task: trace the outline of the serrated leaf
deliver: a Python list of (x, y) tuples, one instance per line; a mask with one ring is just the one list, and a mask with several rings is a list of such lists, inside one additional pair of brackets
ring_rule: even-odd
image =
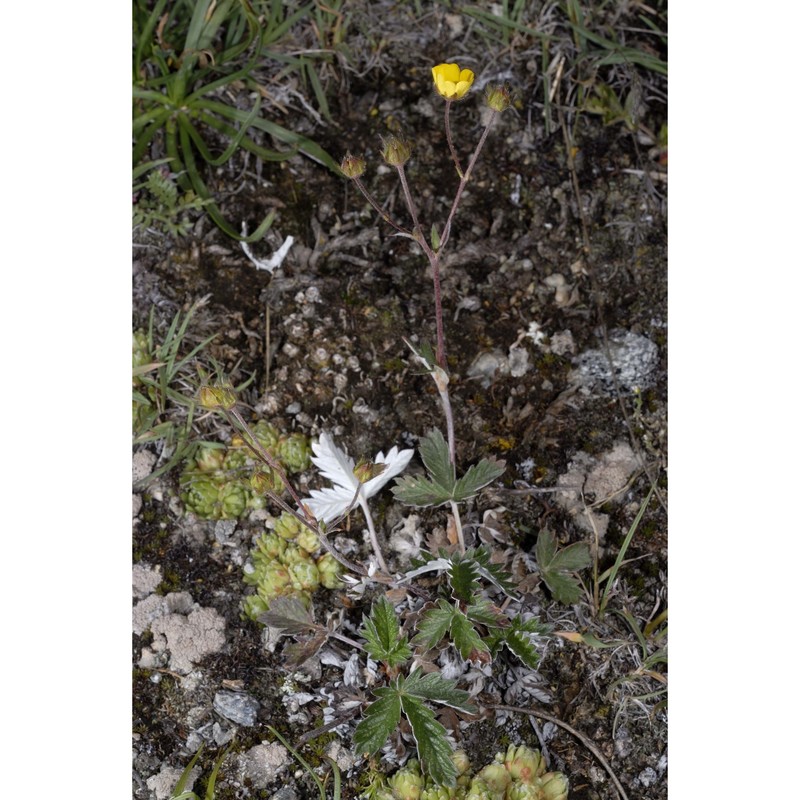
[(557, 601), (565, 605), (570, 605), (579, 601), (582, 596), (582, 590), (580, 584), (576, 578), (566, 573), (553, 570), (543, 570), (541, 574), (543, 579)]
[(501, 639), (502, 643), (527, 666), (534, 670), (538, 664), (540, 656), (537, 649), (534, 644), (528, 636), (524, 624), (520, 623), (519, 618), (515, 618), (509, 627), (502, 632)]
[(400, 722), (402, 706), (400, 696), (395, 686), (374, 690), (374, 693), (384, 695), (368, 707), (363, 718), (354, 731), (353, 740), (358, 752), (373, 755), (380, 750), (392, 732), (396, 729)]
[(507, 595), (513, 599), (518, 599), (511, 577), (500, 564), (495, 564), (490, 561), (490, 553), (486, 547), (482, 546), (476, 549), (471, 549), (466, 552), (465, 556), (474, 558), (479, 566), (479, 574), (483, 577), (491, 582)]
[(457, 481), (453, 491), (452, 499), (459, 503), (475, 495), (479, 490), (492, 482), (505, 471), (505, 462), (501, 460), (489, 459), (484, 458), (477, 464), (470, 467), (465, 474)]
[(453, 607), (443, 600), (438, 600), (438, 607), (427, 610), (422, 616), (418, 624), (418, 633), (412, 641), (413, 644), (422, 646), (426, 649), (430, 649), (436, 646), (448, 632), (454, 611)]
[(435, 558), (429, 554), (421, 553), (429, 558), (422, 565), (406, 573), (401, 582), (403, 582), (428, 572), (437, 571), (446, 571), (450, 569), (452, 561), (448, 558)]
[(469, 692), (456, 688), (455, 682), (442, 677), (440, 673), (429, 673), (421, 676), (418, 669), (406, 678), (402, 685), (403, 694), (411, 695), (452, 707), (474, 715), (477, 711), (476, 707), (469, 702)]
[(326, 629), (314, 621), (312, 614), (297, 597), (277, 597), (272, 600), (268, 611), (258, 617), (258, 621), (271, 627), (280, 629), (283, 634), (296, 635)]
[(450, 461), (449, 449), (443, 435), (439, 429), (433, 429), (430, 433), (423, 437), (420, 442), (419, 449), (422, 460), (433, 483), (443, 488), (448, 494), (448, 498), (451, 496), (456, 484), (454, 469)]
[(426, 772), (438, 785), (454, 786), (457, 773), (452, 757), (452, 748), (446, 737), (446, 729), (436, 719), (432, 711), (414, 696), (404, 695), (402, 701), (403, 712), (409, 721), (420, 759)]
[(537, 540), (535, 556), (537, 565), (541, 568), (547, 568), (550, 564), (554, 556), (556, 548), (555, 537), (549, 530), (545, 529), (539, 533)]
[(366, 648), (371, 657), (376, 660), (384, 663), (393, 668), (402, 664), (411, 657), (412, 653), (405, 634), (401, 636), (400, 624), (393, 607), (385, 597), (381, 597), (373, 606), (370, 615), (365, 622), (361, 632), (367, 642)]
[(398, 479), (391, 490), (396, 498), (407, 505), (418, 507), (426, 507), (434, 505), (440, 505), (450, 500), (450, 492), (446, 489), (433, 483), (427, 478), (423, 476), (405, 476)]
[(497, 627), (506, 624), (500, 610), (492, 603), (488, 600), (481, 598), (474, 603), (468, 606), (465, 610), (466, 617), (476, 623), (491, 627)]
[(291, 668), (298, 667), (318, 652), (328, 639), (327, 632), (324, 630), (317, 633), (309, 639), (290, 643), (284, 648), (283, 657), (286, 666)]
[(583, 542), (573, 544), (557, 552), (554, 535), (550, 531), (544, 530), (540, 532), (536, 547), (536, 559), (542, 578), (557, 601), (567, 605), (577, 602), (582, 597), (582, 590), (579, 581), (568, 573), (587, 567), (592, 563), (588, 545)]
[(568, 571), (573, 572), (588, 567), (592, 562), (589, 546), (586, 542), (578, 542), (570, 545), (557, 552), (550, 562), (550, 568), (562, 571)]
[(489, 649), (478, 634), (470, 620), (459, 610), (455, 608), (450, 627), (450, 634), (454, 644), (464, 660), (481, 660), (478, 653), (488, 653)]
[(451, 560), (451, 566), (448, 572), (451, 587), (454, 595), (465, 603), (471, 602), (480, 588), (478, 582), (479, 566), (473, 559), (455, 554)]

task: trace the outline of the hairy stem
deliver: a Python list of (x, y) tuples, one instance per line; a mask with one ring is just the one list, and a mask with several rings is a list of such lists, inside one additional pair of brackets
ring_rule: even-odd
[(450, 123), (450, 109), (452, 104), (452, 100), (446, 98), (445, 105), (445, 113), (444, 117), (445, 123), (445, 128), (447, 140), (450, 150), (459, 178), (463, 178), (463, 173), (458, 156), (455, 149), (452, 137)]
[(377, 534), (367, 501), (359, 495), (359, 503), (364, 513), (367, 524), (372, 547), (382, 571), (388, 575), (392, 575), (391, 574), (384, 558), (378, 541)]

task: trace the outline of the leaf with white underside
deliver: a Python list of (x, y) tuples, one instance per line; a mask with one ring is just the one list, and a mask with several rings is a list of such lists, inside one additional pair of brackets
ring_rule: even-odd
[(406, 504), (419, 507), (440, 505), (449, 502), (461, 502), (473, 496), (482, 488), (489, 484), (505, 471), (505, 462), (492, 459), (483, 459), (477, 464), (470, 467), (462, 478), (457, 479), (450, 459), (448, 446), (441, 431), (435, 429), (422, 439), (419, 446), (420, 454), (427, 471), (427, 476), (407, 476), (398, 480), (392, 490), (396, 497)]
[(330, 522), (347, 512), (357, 502), (362, 503), (375, 494), (393, 478), (406, 468), (413, 454), (412, 449), (400, 450), (395, 446), (385, 455), (381, 451), (374, 459), (374, 464), (386, 465), (382, 472), (361, 485), (355, 474), (355, 462), (345, 452), (335, 445), (330, 435), (323, 432), (318, 441), (312, 444), (312, 461), (324, 477), (332, 482), (335, 486), (311, 491), (309, 499), (304, 500), (304, 504), (319, 521)]

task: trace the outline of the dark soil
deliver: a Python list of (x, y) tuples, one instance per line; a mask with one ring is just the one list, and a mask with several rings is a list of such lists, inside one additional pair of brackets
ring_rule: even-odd
[[(631, 797), (666, 798), (665, 663), (644, 663), (660, 645), (650, 637), (642, 647), (624, 613), (642, 629), (666, 608), (666, 179), (660, 156), (644, 134), (572, 110), (565, 117), (577, 150), (569, 155), (557, 114), (551, 131), (543, 125), (538, 79), (517, 69), (519, 104), (496, 122), (460, 206), (441, 275), (450, 384), (461, 469), (488, 455), (505, 459), (508, 468), (500, 480), (471, 503), (465, 516), (472, 532), (512, 559), (519, 550), (532, 554), (541, 529), (553, 530), (560, 545), (596, 539), (578, 495), (571, 506), (552, 490), (569, 474), (586, 476), (607, 464), (615, 447), (627, 447), (635, 464), (608, 497), (597, 479), (583, 497), (600, 529), (597, 574), (611, 567), (653, 483), (657, 486), (632, 539), (604, 615), (594, 611), (592, 569), (580, 573), (589, 595), (574, 607), (557, 604), (544, 584), (530, 579), (524, 605), (557, 631), (588, 633), (612, 647), (596, 648), (554, 636), (541, 663), (539, 693), (519, 695), (517, 704), (543, 708), (594, 741)], [(445, 426), (434, 385), (414, 364), (405, 342), (435, 339), (432, 280), (426, 260), (415, 243), (392, 235), (351, 184), (310, 161), (297, 157), (276, 165), (241, 160), (206, 177), (229, 220), (246, 220), (252, 230), (271, 207), (280, 209), (275, 224), (254, 252), (266, 258), (290, 234), (297, 241), (275, 275), (255, 270), (240, 248), (203, 219), (186, 240), (168, 240), (139, 231), (134, 256), (134, 328), (145, 327), (153, 307), (158, 331), (200, 297), (211, 295), (189, 331), (192, 341), (219, 334), (206, 351), (237, 384), (254, 376), (241, 398), (248, 416), (313, 436), (327, 430), (358, 459), (397, 446), (415, 446), (424, 432)], [(197, 663), (191, 680), (173, 670), (138, 667), (152, 634), (134, 635), (134, 798), (150, 800), (160, 795), (146, 781), (167, 766), (183, 769), (202, 738), (210, 744), (200, 762), (206, 778), (226, 733), (236, 727), (236, 738), (217, 782), (217, 798), (313, 797), (315, 789), (289, 765), (263, 788), (232, 766), (235, 755), (273, 739), (264, 726), (273, 724), (293, 742), (323, 722), (322, 706), (311, 702), (289, 723), (280, 645), (271, 653), (264, 645), (262, 628), (241, 618), (242, 566), (264, 517), (242, 518), (230, 529), (182, 515), (175, 470), (142, 490), (133, 536), (135, 562), (162, 571), (158, 593), (187, 592), (198, 606), (215, 609), (225, 620), (225, 646)], [(305, 131), (333, 154), (363, 153), (369, 163), (364, 182), (400, 223), (410, 226), (396, 174), (381, 166), (379, 136), (398, 126), (415, 142), (408, 175), (423, 225), (443, 225), (458, 183), (444, 136), (441, 101), (432, 91), (429, 66), (443, 59), (440, 47), (431, 40), (410, 57), (398, 41), (384, 62), (391, 69), (345, 78), (332, 102), (337, 125)], [(569, 775), (573, 800), (616, 796), (607, 774), (582, 743), (560, 728), (546, 729), (553, 766)], [(527, 715), (509, 715), (501, 727), (487, 708), (485, 720), (459, 731), (477, 768), (512, 741), (540, 745)], [(637, 394), (622, 366), (593, 381), (579, 376), (580, 355), (596, 350), (605, 359), (622, 334), (648, 339), (657, 355), (639, 370)], [(407, 509), (384, 490), (373, 503), (383, 537), (413, 510), (425, 537), (448, 523), (444, 511)], [(257, 698), (260, 708), (256, 725), (235, 727), (211, 709), (214, 695), (231, 684)], [(465, 160), (481, 134), (478, 92), (452, 109), (455, 144)], [(322, 589), (315, 598), (319, 613), (339, 609), (356, 628), (368, 605)], [(642, 120), (649, 131), (665, 122), (666, 107), (651, 97)], [(499, 683), (487, 679), (479, 704), (512, 702)], [(345, 778), (344, 797), (355, 797), (364, 765), (358, 758)], [(198, 435), (225, 440), (232, 432), (206, 418), (197, 424)], [(317, 688), (341, 679), (341, 671), (328, 666), (315, 679)], [(361, 516), (353, 515), (350, 538), (361, 546)], [(520, 367), (508, 366), (511, 350), (525, 351)], [(302, 751), (317, 764), (322, 743)], [(321, 485), (311, 469), (298, 486)], [(394, 568), (408, 566), (388, 548)], [(495, 511), (492, 536), (484, 514)], [(497, 370), (477, 371), (478, 359)]]

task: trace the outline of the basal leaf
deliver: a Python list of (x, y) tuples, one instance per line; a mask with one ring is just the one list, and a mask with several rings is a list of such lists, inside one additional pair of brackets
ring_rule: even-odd
[(405, 680), (402, 686), (403, 695), (411, 695), (459, 709), (470, 714), (477, 713), (476, 707), (469, 702), (469, 693), (455, 687), (455, 682), (442, 677), (440, 673), (429, 673), (422, 676), (418, 670), (409, 675)]
[(402, 701), (403, 712), (409, 721), (423, 768), (438, 785), (454, 786), (457, 773), (452, 757), (452, 748), (446, 737), (446, 730), (436, 719), (433, 712), (418, 698), (404, 694)]
[(448, 573), (453, 595), (467, 604), (472, 601), (480, 588), (478, 583), (479, 567), (477, 563), (467, 555), (463, 557), (455, 553), (451, 559), (451, 567)]
[(464, 556), (474, 558), (479, 566), (479, 574), (483, 577), (488, 580), (507, 595), (513, 599), (517, 599), (516, 591), (510, 575), (504, 570), (502, 566), (491, 562), (490, 558), (491, 556), (489, 550), (484, 546), (468, 550)]
[(445, 490), (450, 498), (456, 485), (454, 469), (450, 461), (448, 445), (439, 429), (433, 429), (429, 434), (422, 438), (419, 447), (420, 454), (424, 464), (433, 483)]
[(501, 460), (489, 459), (482, 459), (479, 463), (470, 467), (465, 474), (456, 483), (453, 493), (453, 500), (460, 502), (473, 496), (482, 488), (491, 483), (505, 471), (505, 462)]
[(504, 629), (499, 640), (529, 668), (535, 669), (538, 664), (540, 656), (536, 647), (529, 635), (543, 628), (535, 619), (524, 622), (518, 617), (512, 620), (508, 628)]
[(325, 630), (325, 628), (314, 621), (312, 614), (297, 597), (276, 597), (270, 603), (269, 610), (260, 616), (258, 621), (275, 628), (280, 629), (283, 634), (294, 635), (317, 631), (319, 629)]
[(403, 664), (412, 654), (405, 634), (401, 635), (400, 625), (393, 606), (385, 597), (381, 597), (373, 606), (370, 615), (365, 622), (361, 632), (367, 642), (366, 649), (372, 658), (393, 667)]
[(361, 722), (357, 726), (353, 736), (353, 740), (358, 752), (372, 755), (379, 751), (400, 722), (402, 705), (396, 685), (375, 690), (375, 694), (383, 694), (380, 698), (368, 707)]
[(461, 612), (454, 607), (452, 621), (450, 627), (450, 634), (454, 644), (463, 659), (476, 661), (485, 659), (479, 658), (481, 653), (488, 654), (489, 649), (478, 634), (470, 620)]
[(565, 571), (573, 572), (588, 567), (592, 562), (589, 546), (586, 542), (578, 542), (570, 545), (557, 552), (550, 562), (550, 568)]
[(582, 596), (582, 589), (577, 578), (567, 573), (548, 569), (541, 572), (543, 579), (557, 601), (565, 605), (570, 605), (579, 601)]
[(397, 480), (391, 491), (400, 501), (408, 505), (419, 507), (424, 507), (443, 504), (451, 499), (450, 491), (432, 482), (427, 478), (422, 476), (403, 476)]
[(467, 618), (476, 623), (482, 624), (489, 627), (495, 627), (507, 624), (505, 618), (494, 604), (484, 598), (480, 598), (474, 603), (466, 607), (465, 611)]
[(418, 633), (411, 642), (415, 645), (419, 645), (426, 649), (430, 649), (436, 646), (448, 632), (455, 609), (443, 600), (438, 600), (438, 606), (424, 612), (418, 624)]
[(535, 556), (537, 565), (542, 569), (546, 569), (552, 561), (555, 554), (556, 544), (554, 535), (549, 530), (545, 529), (540, 532), (537, 540)]

